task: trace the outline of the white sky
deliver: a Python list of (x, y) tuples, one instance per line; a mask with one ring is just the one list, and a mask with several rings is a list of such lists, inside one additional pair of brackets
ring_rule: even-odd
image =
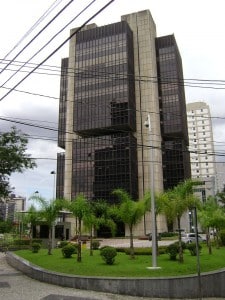
[[(183, 63), (184, 79), (225, 80), (225, 41), (224, 37), (225, 25), (225, 0), (219, 0), (140, 0), (116, 0), (91, 23), (95, 22), (98, 26), (119, 21), (121, 15), (146, 9), (150, 10), (156, 25), (158, 36), (166, 35), (174, 33), (179, 48)], [(14, 124), (24, 132), (32, 135), (51, 139), (52, 140), (30, 139), (28, 152), (34, 157), (51, 159), (37, 159), (38, 168), (13, 175), (10, 182), (15, 188), (15, 194), (29, 198), (37, 189), (42, 196), (48, 199), (53, 197), (54, 177), (49, 173), (56, 169), (57, 137), (57, 132), (8, 122), (0, 120), (0, 131), (8, 131)], [(1, 3), (0, 18), (1, 37), (0, 60), (15, 46), (24, 35), (56, 0), (8, 0)], [(32, 123), (57, 129), (58, 111), (58, 100), (17, 92), (12, 92), (0, 102), (0, 117), (16, 118), (23, 122)], [(92, 0), (74, 0), (72, 4), (32, 43), (15, 59), (19, 61), (27, 61), (64, 26), (84, 8)], [(224, 101), (225, 89), (186, 87), (186, 102), (204, 101), (210, 105), (212, 117), (225, 118), (225, 108)], [(32, 74), (16, 89), (58, 98), (59, 94), (59, 83), (60, 77), (56, 75), (48, 75)], [(69, 29), (79, 26), (96, 12), (101, 7), (109, 0), (96, 0), (93, 6), (86, 13), (79, 17), (40, 53), (33, 58), (30, 62), (39, 63), (45, 58), (69, 36)], [(215, 147), (222, 153), (225, 146), (225, 119), (213, 119)], [(34, 36), (69, 0), (62, 0), (57, 7), (6, 59), (12, 59)], [(66, 44), (49, 60), (44, 64), (60, 67), (61, 58), (68, 56), (68, 44)], [(18, 74), (3, 86), (8, 88), (12, 87), (28, 73), (18, 71)], [(1, 86), (14, 72), (5, 70), (0, 76)], [(1, 88), (0, 98), (9, 90)], [(15, 65), (9, 68), (15, 70)], [(213, 85), (218, 88), (219, 84)], [(223, 157), (218, 158), (224, 161)], [(223, 84), (220, 88), (225, 88)]]

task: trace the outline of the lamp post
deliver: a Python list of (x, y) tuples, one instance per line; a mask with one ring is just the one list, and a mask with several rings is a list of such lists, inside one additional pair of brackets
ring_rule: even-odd
[(153, 145), (151, 135), (152, 134), (150, 118), (150, 114), (148, 114), (148, 117), (144, 124), (147, 129), (148, 127), (149, 133), (149, 147), (150, 167), (150, 175), (151, 185), (150, 183), (151, 189), (151, 217), (152, 237), (152, 267), (149, 268), (151, 269), (158, 269), (157, 264), (157, 258), (156, 231), (156, 223), (155, 206), (154, 187), (154, 164)]
[(53, 201), (55, 197), (55, 182), (56, 172), (55, 171), (51, 171), (50, 174), (53, 175)]

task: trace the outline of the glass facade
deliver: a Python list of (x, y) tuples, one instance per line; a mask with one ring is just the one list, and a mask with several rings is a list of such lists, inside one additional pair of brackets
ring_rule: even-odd
[(57, 154), (57, 171), (56, 191), (56, 198), (64, 198), (64, 181), (65, 163), (65, 153), (63, 152)]
[(129, 192), (136, 200), (138, 196), (137, 185), (137, 147), (136, 140), (131, 133), (119, 133), (111, 135), (85, 138), (74, 140), (73, 145), (73, 158), (72, 197), (74, 197), (80, 193), (84, 193), (88, 198), (93, 200), (98, 199), (104, 199), (113, 204), (117, 199), (112, 194), (113, 189), (118, 188), (122, 188)]
[(156, 39), (157, 64), (158, 70), (158, 78), (159, 100), (161, 111), (161, 117), (162, 147), (163, 152), (162, 153), (163, 167), (164, 189), (172, 188), (182, 181), (191, 177), (190, 162), (190, 157), (188, 151), (188, 135), (186, 113), (185, 93), (184, 91), (183, 76), (182, 63), (175, 39), (173, 35), (161, 37)]
[(136, 129), (135, 96), (134, 76), (133, 35), (126, 21), (113, 24), (94, 28), (79, 32), (76, 37), (75, 54), (74, 110), (73, 119), (74, 132), (79, 136), (73, 141), (72, 154), (72, 188), (71, 195), (72, 199), (80, 193), (85, 194), (90, 200), (105, 199), (111, 204), (118, 200), (112, 195), (112, 191), (117, 188), (123, 188), (136, 200), (138, 196), (137, 153), (137, 143), (133, 133)]
[(68, 64), (69, 60), (68, 58), (64, 58), (61, 62), (61, 70), (60, 89), (59, 109), (58, 132), (58, 146), (64, 149), (65, 149), (65, 145), (66, 125), (66, 116), (67, 100), (68, 80)]
[(84, 136), (107, 134), (123, 130), (130, 131), (135, 131), (136, 126), (135, 111), (134, 71), (133, 40), (132, 32), (126, 22), (117, 23), (84, 31), (77, 34), (76, 42), (75, 61), (76, 61), (75, 76), (74, 121), (74, 131)]

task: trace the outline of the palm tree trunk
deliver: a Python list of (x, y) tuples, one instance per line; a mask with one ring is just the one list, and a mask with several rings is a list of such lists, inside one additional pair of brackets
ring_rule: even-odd
[(209, 227), (207, 227), (206, 239), (207, 241), (208, 250), (209, 252), (207, 253), (212, 254), (212, 247), (211, 243), (210, 234)]
[(92, 231), (93, 229), (91, 225), (90, 236), (90, 256), (93, 256), (93, 246), (92, 243), (93, 245), (92, 241), (93, 243), (93, 238)]
[(130, 231), (130, 258), (133, 259), (135, 258), (134, 254), (134, 250), (133, 235), (133, 230), (132, 226), (129, 227)]
[(182, 263), (183, 263), (184, 259), (183, 258), (183, 250), (182, 246), (181, 233), (180, 218), (181, 217), (177, 216), (178, 228), (179, 245), (179, 262)]
[(77, 262), (81, 262), (81, 219), (79, 219), (78, 222), (78, 249), (77, 258)]
[(48, 255), (49, 255), (53, 254), (51, 253), (52, 247), (51, 248), (52, 242), (52, 226), (49, 226), (49, 231), (48, 246)]

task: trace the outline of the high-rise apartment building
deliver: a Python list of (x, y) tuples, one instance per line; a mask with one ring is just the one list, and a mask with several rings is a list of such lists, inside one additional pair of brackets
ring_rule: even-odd
[(16, 194), (11, 194), (9, 197), (3, 200), (2, 198), (0, 201), (0, 220), (7, 220), (16, 221), (18, 217), (18, 213), (25, 210), (25, 205), (26, 199), (22, 197), (18, 196), (14, 195)]
[(198, 101), (200, 102), (187, 103), (187, 114), (189, 138), (189, 145), (191, 164), (191, 168), (192, 178), (196, 178), (204, 182), (206, 188), (202, 188), (202, 196), (203, 201), (210, 195), (214, 195), (215, 193), (216, 176), (215, 159), (213, 136), (211, 117), (210, 113), (210, 109), (208, 105), (204, 102)]
[[(174, 36), (156, 38), (156, 26), (148, 10), (122, 16), (120, 22), (98, 27), (94, 24), (88, 25), (70, 40), (69, 57), (62, 60), (59, 118), (59, 146), (66, 150), (58, 155), (57, 178), (57, 196), (72, 200), (81, 192), (91, 201), (98, 199), (104, 199), (113, 204), (118, 201), (112, 194), (114, 188), (123, 188), (136, 200), (140, 199), (151, 187), (150, 168), (154, 168), (154, 191), (160, 191), (172, 187), (190, 176), (190, 167), (187, 149), (188, 145), (188, 139), (186, 121), (186, 109), (184, 89), (181, 83), (183, 77), (181, 60)], [(139, 234), (146, 233), (146, 226), (151, 229), (144, 219), (137, 230)], [(159, 231), (164, 231), (166, 227), (164, 219), (159, 219), (158, 226)], [(151, 122), (151, 132), (144, 124), (149, 114)], [(149, 160), (150, 144), (152, 148), (153, 160)]]

